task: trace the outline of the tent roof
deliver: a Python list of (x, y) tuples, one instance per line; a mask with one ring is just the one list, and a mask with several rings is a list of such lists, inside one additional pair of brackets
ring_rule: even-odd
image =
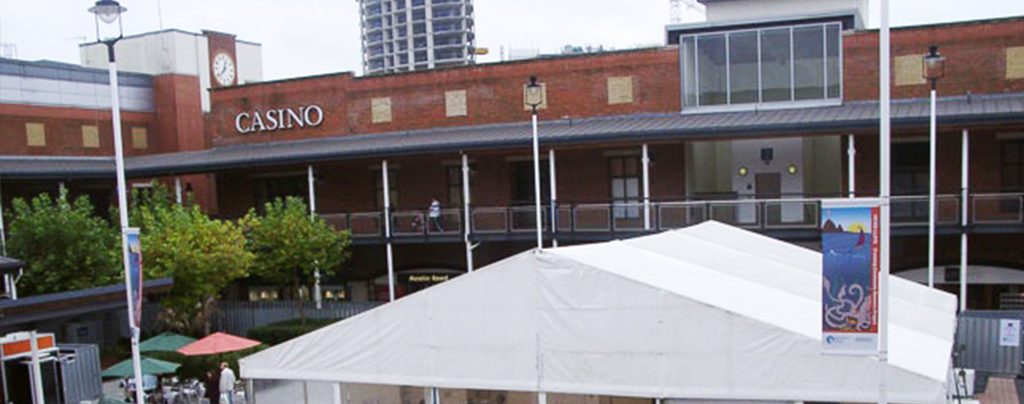
[(697, 226), (628, 240), (527, 252), (242, 359), (241, 372), (245, 378), (302, 380), (500, 390), (537, 391), (641, 397), (750, 400), (867, 402), (877, 400), (878, 377), (888, 378), (890, 401), (912, 403), (943, 402), (955, 321), (955, 297), (896, 278), (891, 278), (890, 363), (884, 369), (874, 357), (821, 354), (821, 256), (818, 252), (710, 221)]

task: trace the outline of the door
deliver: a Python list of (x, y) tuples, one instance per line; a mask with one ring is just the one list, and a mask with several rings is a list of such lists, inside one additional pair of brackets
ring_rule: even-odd
[[(781, 173), (759, 173), (755, 175), (755, 198), (759, 200), (772, 199), (781, 199)], [(765, 219), (767, 224), (777, 224), (781, 222), (781, 204), (777, 203), (773, 203), (763, 204), (764, 208), (762, 211), (767, 217)]]

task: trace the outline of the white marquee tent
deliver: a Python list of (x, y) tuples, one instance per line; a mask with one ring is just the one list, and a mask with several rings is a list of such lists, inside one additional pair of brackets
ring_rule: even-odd
[(955, 325), (956, 297), (891, 276), (890, 357), (884, 369), (874, 356), (829, 355), (821, 353), (821, 255), (814, 251), (712, 221), (688, 228), (627, 240), (526, 252), (242, 359), (241, 376), (248, 379), (397, 385), (488, 390), (535, 391), (634, 397), (745, 400), (873, 402), (878, 399), (879, 377), (885, 378), (891, 403), (938, 403), (944, 401)]

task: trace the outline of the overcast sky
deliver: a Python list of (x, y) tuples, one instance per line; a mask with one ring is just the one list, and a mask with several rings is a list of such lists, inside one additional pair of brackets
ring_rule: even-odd
[[(130, 35), (165, 28), (176, 28), (194, 32), (206, 29), (237, 34), (240, 39), (261, 43), (263, 47), (264, 80), (352, 70), (361, 75), (358, 6), (355, 0), (120, 0), (128, 10), (124, 17), (125, 32)], [(501, 48), (538, 48), (546, 53), (554, 53), (567, 44), (601, 46), (618, 49), (662, 44), (665, 24), (670, 20), (669, 0), (475, 0), (477, 46), (490, 48), (490, 55), (480, 58), (482, 62), (499, 60)], [(16, 45), (18, 59), (29, 60), (45, 59), (78, 63), (78, 43), (95, 40), (94, 20), (85, 10), (95, 2), (86, 0), (0, 0), (0, 43)], [(1014, 16), (1024, 16), (1024, 0), (892, 0), (891, 17), (895, 26)], [(868, 26), (877, 27), (877, 0), (871, 0), (872, 17)], [(685, 20), (700, 20), (703, 16), (688, 10)]]

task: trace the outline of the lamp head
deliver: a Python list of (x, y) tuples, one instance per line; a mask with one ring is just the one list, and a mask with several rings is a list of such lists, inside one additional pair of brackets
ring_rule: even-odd
[(923, 59), (923, 70), (922, 70), (924, 78), (930, 80), (934, 86), (935, 81), (936, 81), (944, 76), (944, 66), (946, 58), (939, 53), (937, 45), (931, 45), (929, 48), (929, 52)]
[(535, 109), (543, 103), (543, 97), (542, 86), (537, 83), (537, 76), (530, 76), (529, 81), (525, 88), (525, 103)]
[(114, 0), (98, 0), (93, 7), (89, 8), (89, 12), (93, 13), (101, 21), (108, 24), (112, 23), (118, 20), (121, 14), (127, 10), (127, 9)]

